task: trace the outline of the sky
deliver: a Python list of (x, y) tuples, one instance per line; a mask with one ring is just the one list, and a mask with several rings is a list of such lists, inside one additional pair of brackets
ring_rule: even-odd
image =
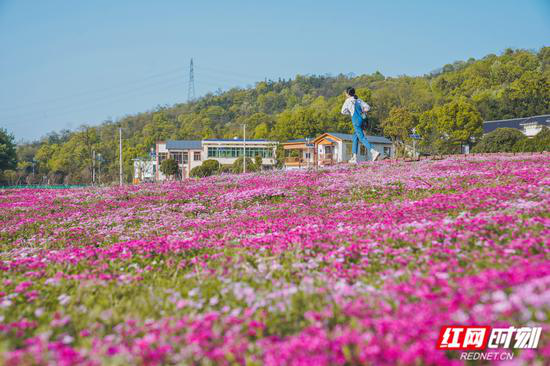
[(33, 141), (52, 131), (77, 128), (83, 124), (94, 125), (107, 120), (116, 120), (126, 115), (186, 101), (188, 97), (189, 63), (193, 57), (196, 97), (233, 87), (247, 87), (265, 79), (292, 78), (297, 75), (353, 73), (357, 75), (379, 71), (388, 76), (406, 75), (422, 75), (454, 61), (482, 57), (490, 53), (500, 54), (505, 48), (539, 49), (550, 44), (550, 0), (480, 0), (444, 1), (439, 0), (397, 1), (312, 1), (292, 0), (265, 1), (221, 0), (180, 1), (104, 0), (84, 1), (64, 0), (0, 0), (0, 128), (6, 128), (19, 141)]

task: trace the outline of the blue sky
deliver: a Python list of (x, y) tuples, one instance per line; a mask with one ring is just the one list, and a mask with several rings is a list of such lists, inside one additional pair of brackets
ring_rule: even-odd
[(36, 139), (51, 131), (91, 124), (186, 100), (190, 57), (195, 60), (195, 84), (197, 96), (216, 90), (249, 85), (265, 78), (293, 77), (297, 74), (371, 73), (377, 71), (390, 76), (404, 74), (417, 75), (426, 73), (450, 62), (497, 53), (508, 47), (534, 49), (550, 45), (550, 0), (427, 1), (269, 1), (116, 1), (0, 0), (0, 126), (13, 133), (17, 140)]

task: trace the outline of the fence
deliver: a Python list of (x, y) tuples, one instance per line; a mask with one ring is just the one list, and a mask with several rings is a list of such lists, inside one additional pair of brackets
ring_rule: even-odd
[(91, 185), (14, 185), (12, 186), (0, 186), (0, 189), (66, 189), (79, 188), (88, 187)]

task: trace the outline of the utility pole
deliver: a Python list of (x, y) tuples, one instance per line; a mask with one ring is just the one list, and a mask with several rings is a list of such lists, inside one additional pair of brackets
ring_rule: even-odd
[(310, 167), (311, 149), (310, 146), (310, 138), (308, 137), (306, 137), (306, 146), (307, 150), (306, 163), (307, 168), (309, 169)]
[(243, 173), (246, 173), (246, 124), (243, 124), (243, 156), (244, 154), (243, 161)]
[(123, 179), (122, 154), (122, 128), (119, 128), (119, 185), (122, 186), (123, 184)]
[(95, 150), (93, 150), (92, 155), (92, 185), (95, 186), (95, 170), (96, 154)]
[(101, 184), (101, 162), (102, 156), (101, 158), (101, 153), (98, 153), (98, 182), (100, 186)]

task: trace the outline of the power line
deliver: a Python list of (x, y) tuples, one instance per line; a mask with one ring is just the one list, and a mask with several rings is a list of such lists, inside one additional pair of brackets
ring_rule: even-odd
[(137, 92), (152, 90), (163, 89), (164, 87), (173, 86), (174, 82), (181, 86), (185, 84), (185, 79), (176, 79), (172, 78), (165, 80), (159, 80), (142, 85), (113, 94), (112, 93), (85, 100), (85, 101), (76, 104), (64, 106), (52, 107), (34, 111), (29, 111), (22, 114), (4, 116), (3, 118), (10, 119), (39, 115), (47, 113), (71, 110), (77, 109), (82, 106), (89, 105), (90, 103), (97, 104), (96, 102), (104, 101), (108, 102), (115, 98), (129, 94), (134, 94)]
[[(10, 125), (37, 123), (36, 119), (46, 118), (44, 119), (64, 117), (69, 118), (67, 112), (75, 113), (88, 110), (107, 103), (111, 103), (129, 97), (134, 97), (165, 89), (170, 89), (174, 87), (180, 86), (186, 81), (174, 79), (172, 75), (180, 73), (182, 69), (176, 69), (151, 75), (144, 78), (121, 84), (112, 87), (86, 91), (74, 94), (65, 98), (60, 97), (24, 105), (14, 106), (6, 109), (15, 109), (59, 101), (92, 94), (103, 94), (96, 97), (87, 99), (82, 103), (65, 106), (51, 107), (44, 110), (34, 111), (28, 111), (22, 115), (14, 115), (0, 118), (4, 119), (18, 120), (1, 124)], [(219, 82), (220, 79), (231, 80), (238, 80), (239, 84), (243, 83), (242, 77), (235, 77), (230, 75), (240, 75), (244, 76), (246, 74), (224, 71), (206, 67), (201, 67), (201, 69), (212, 70), (201, 77), (201, 84), (210, 85), (219, 89), (223, 89)], [(193, 58), (190, 62), (190, 77), (188, 81), (188, 100), (195, 100), (194, 69)], [(119, 90), (122, 86), (137, 85), (129, 89)], [(33, 120), (22, 121), (22, 119), (32, 118)], [(209, 82), (208, 79), (212, 79), (218, 82)], [(224, 76), (214, 75), (218, 73), (224, 74)], [(143, 84), (146, 80), (151, 80), (150, 82)], [(254, 78), (252, 76), (246, 75), (246, 77)], [(153, 80), (159, 78), (161, 80)], [(116, 91), (113, 95), (112, 91)]]
[(71, 94), (66, 96), (53, 98), (45, 100), (41, 100), (25, 104), (18, 105), (14, 106), (4, 107), (0, 107), (0, 110), (4, 111), (18, 109), (27, 108), (31, 106), (39, 105), (43, 104), (52, 103), (58, 101), (64, 101), (67, 99), (99, 93), (115, 90), (121, 87), (137, 84), (148, 80), (175, 74), (181, 74), (181, 68), (178, 68), (167, 71), (150, 75), (146, 77), (119, 84), (109, 87), (97, 89), (88, 90)]
[(210, 71), (211, 72), (220, 73), (224, 75), (233, 74), (231, 75), (239, 76), (240, 78), (244, 77), (253, 79), (262, 80), (266, 77), (265, 76), (251, 75), (252, 74), (243, 73), (235, 71), (218, 69), (219, 68), (215, 68), (203, 66), (199, 66), (198, 69), (201, 70), (201, 69)]
[[(47, 119), (54, 118), (59, 119), (71, 117), (66, 113), (78, 113), (96, 108), (100, 105), (104, 105), (106, 103), (111, 103), (126, 99), (127, 98), (135, 98), (140, 96), (158, 92), (159, 89), (165, 90), (177, 87), (181, 88), (183, 82), (179, 81), (179, 82), (162, 85), (158, 85), (160, 86), (155, 88), (150, 88), (136, 95), (135, 92), (140, 90), (135, 90), (132, 92), (116, 96), (106, 100), (99, 100), (92, 104), (87, 105), (83, 107), (82, 105), (76, 105), (58, 113), (45, 115), (38, 115), (44, 112), (36, 112), (34, 119), (33, 115), (25, 116), (25, 120), (21, 120), (21, 117), (9, 118), (18, 120), (16, 121), (6, 123), (2, 122), (2, 125), (8, 126), (13, 125), (25, 125), (38, 122), (35, 119)], [(33, 119), (27, 119), (32, 117)]]
[(248, 84), (252, 83), (252, 82), (248, 80), (244, 80), (241, 78), (226, 76), (210, 75), (199, 72), (198, 75), (200, 76), (200, 80), (201, 80), (200, 84), (203, 84), (203, 80), (204, 78), (219, 81), (224, 81), (224, 83), (230, 83), (242, 85), (243, 84)]
[[(47, 100), (38, 101), (22, 105), (6, 107), (0, 107), (0, 112), (15, 112), (15, 110), (24, 108), (28, 109), (33, 106), (38, 106), (44, 104), (50, 104), (55, 102), (68, 100), (95, 94), (107, 94), (90, 100), (94, 101), (100, 99), (110, 98), (114, 90), (117, 96), (121, 87), (139, 84), (145, 81), (161, 77), (166, 80), (159, 80), (161, 83), (171, 81), (174, 77), (170, 74), (179, 74), (182, 69), (171, 70), (151, 75), (141, 79), (119, 84), (115, 86), (76, 93), (63, 97), (52, 98)], [(236, 77), (230, 76), (230, 74), (237, 75), (243, 75), (245, 74), (231, 72), (205, 67), (201, 67), (201, 69), (212, 70), (215, 74), (205, 73), (204, 77), (207, 79), (213, 79), (217, 81), (224, 79), (228, 82), (237, 82), (238, 84), (249, 83), (251, 81), (245, 81), (240, 77)], [(188, 98), (195, 99), (194, 70), (194, 65), (190, 65), (190, 76), (193, 76), (189, 80)], [(46, 110), (34, 111), (29, 112), (32, 114), (41, 114), (46, 112), (58, 110), (61, 107), (50, 106)], [(222, 87), (219, 82), (212, 82), (202, 81), (201, 83), (213, 86), (218, 88)], [(150, 85), (157, 85), (157, 81), (137, 86), (137, 90), (146, 88)], [(224, 76), (214, 75), (221, 72)], [(126, 87), (121, 93), (127, 92)], [(255, 78), (249, 75), (246, 77)], [(133, 91), (136, 88), (133, 88), (129, 91)], [(8, 119), (17, 116), (13, 115)], [(194, 62), (191, 59), (191, 64)]]
[[(122, 99), (126, 96), (134, 97), (149, 94), (153, 91), (167, 89), (184, 84), (186, 80), (175, 80), (171, 78), (167, 80), (158, 80), (141, 85), (139, 87), (126, 90), (113, 94), (111, 93), (93, 98), (77, 104), (65, 106), (52, 107), (40, 110), (30, 111), (15, 115), (0, 116), (0, 119), (19, 120), (11, 122), (3, 122), (2, 125), (13, 125), (21, 123), (20, 119), (37, 118), (51, 118), (60, 116), (64, 116), (68, 112), (77, 112), (89, 110), (94, 107), (114, 102)], [(211, 82), (204, 80), (200, 83), (216, 88), (220, 89), (224, 86), (217, 82)], [(205, 76), (206, 79), (211, 79), (219, 80), (220, 78), (216, 76)], [(22, 122), (27, 123), (32, 121)]]

